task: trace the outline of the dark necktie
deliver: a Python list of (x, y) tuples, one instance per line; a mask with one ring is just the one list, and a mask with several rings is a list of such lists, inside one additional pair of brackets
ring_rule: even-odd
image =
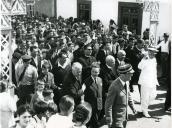
[(94, 78), (95, 85), (97, 83), (96, 78)]
[(127, 84), (125, 82), (124, 87), (127, 94)]

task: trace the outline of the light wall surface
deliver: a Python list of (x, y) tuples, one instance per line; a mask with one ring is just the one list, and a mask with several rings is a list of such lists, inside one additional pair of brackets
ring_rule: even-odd
[(91, 12), (92, 18), (93, 20), (100, 19), (105, 26), (108, 27), (110, 19), (113, 19), (117, 24), (118, 8), (118, 1), (116, 0), (92, 0), (92, 14)]
[(65, 17), (63, 18), (68, 18), (72, 16), (72, 17), (76, 18), (77, 16), (77, 0), (56, 0), (56, 6), (57, 10), (56, 14), (57, 12), (57, 17), (60, 16)]
[(158, 36), (162, 36), (164, 32), (172, 33), (170, 32), (172, 32), (171, 28), (172, 24), (171, 17), (172, 17), (170, 4), (168, 3), (162, 2), (160, 3), (160, 7), (159, 11), (160, 9), (159, 14), (159, 21), (157, 33)]

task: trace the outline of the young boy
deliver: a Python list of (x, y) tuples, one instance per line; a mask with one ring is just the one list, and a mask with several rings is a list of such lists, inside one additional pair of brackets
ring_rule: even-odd
[(74, 109), (74, 99), (71, 97), (67, 95), (65, 96), (63, 96), (60, 100), (59, 105), (60, 113), (58, 113), (54, 115), (52, 115), (49, 119), (47, 123), (47, 127), (45, 128), (51, 128), (55, 126), (58, 126), (56, 127), (60, 126), (60, 128), (70, 128), (68, 127), (72, 126), (73, 122), (72, 124), (72, 113)]
[(44, 97), (43, 101), (48, 104), (50, 103), (54, 103), (53, 98), (54, 97), (53, 90), (49, 89), (47, 89), (43, 91), (43, 97)]
[(33, 111), (34, 111), (34, 107), (33, 107), (35, 103), (39, 101), (43, 101), (44, 99), (43, 95), (43, 91), (45, 86), (44, 82), (42, 80), (38, 80), (37, 85), (37, 90), (33, 96), (31, 100), (30, 105)]

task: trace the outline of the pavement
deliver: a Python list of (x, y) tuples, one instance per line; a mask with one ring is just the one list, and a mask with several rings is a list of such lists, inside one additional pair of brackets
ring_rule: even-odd
[[(151, 116), (151, 118), (147, 118), (142, 115), (140, 103), (140, 95), (138, 90), (138, 86), (134, 85), (134, 92), (132, 94), (133, 99), (135, 102), (135, 106), (138, 112), (138, 114), (137, 115), (133, 115), (131, 110), (132, 109), (128, 108), (129, 114), (129, 119), (127, 123), (127, 128), (171, 128), (171, 112), (165, 112), (164, 107), (166, 92), (166, 86), (158, 86), (157, 89), (157, 96), (156, 98), (149, 107), (149, 113)], [(108, 126), (106, 125), (104, 125), (100, 128), (108, 128)]]

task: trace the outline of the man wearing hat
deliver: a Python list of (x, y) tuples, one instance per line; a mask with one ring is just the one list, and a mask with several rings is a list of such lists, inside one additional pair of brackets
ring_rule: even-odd
[(156, 96), (156, 85), (159, 85), (157, 78), (157, 64), (156, 60), (155, 55), (158, 51), (156, 48), (150, 47), (148, 49), (148, 55), (145, 56), (138, 65), (138, 67), (141, 71), (139, 78), (139, 82), (138, 80), (139, 85), (141, 85), (141, 106), (143, 114), (146, 117), (150, 117), (150, 115), (148, 113), (148, 106), (150, 103), (150, 102), (154, 100)]
[(161, 77), (164, 78), (168, 77), (167, 76), (168, 68), (167, 69), (168, 65), (168, 60), (169, 52), (171, 48), (171, 40), (169, 40), (169, 34), (168, 33), (164, 33), (163, 38), (164, 36), (164, 40), (159, 43), (156, 47), (157, 49), (160, 48), (161, 48), (161, 61), (162, 73)]
[(110, 128), (124, 128), (126, 127), (127, 119), (127, 110), (128, 104), (132, 110), (135, 115), (136, 113), (136, 112), (133, 101), (130, 94), (129, 87), (129, 81), (130, 81), (132, 76), (134, 72), (131, 65), (129, 64), (125, 64), (118, 67), (118, 71), (120, 75), (116, 80), (114, 80), (109, 88), (105, 104), (105, 111), (106, 121), (109, 127)]
[(17, 67), (16, 72), (16, 79), (18, 86), (18, 91), (19, 97), (18, 106), (23, 104), (30, 103), (31, 97), (34, 92), (37, 80), (38, 75), (37, 70), (34, 66), (30, 65), (31, 60), (31, 56), (27, 55), (23, 55), (22, 57), (23, 63)]

